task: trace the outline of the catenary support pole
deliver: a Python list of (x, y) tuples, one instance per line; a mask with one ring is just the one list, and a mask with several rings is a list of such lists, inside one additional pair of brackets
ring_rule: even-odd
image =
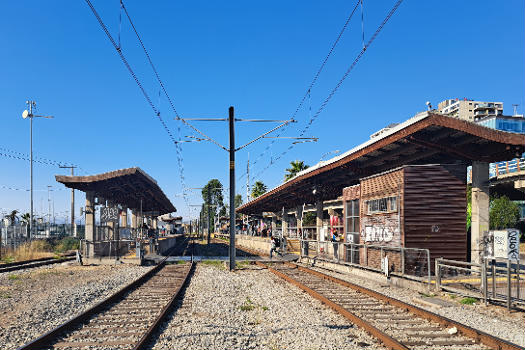
[(230, 187), (230, 198), (229, 202), (230, 218), (230, 236), (229, 259), (229, 267), (230, 271), (235, 270), (235, 253), (236, 255), (235, 246), (235, 205), (234, 201), (235, 193), (235, 150), (234, 127), (235, 120), (234, 117), (234, 107), (230, 105), (229, 110), (229, 165)]
[(33, 142), (33, 115), (32, 111), (33, 103), (31, 100), (29, 105), (30, 111), (30, 165), (30, 218), (29, 231), (27, 235), (29, 240), (30, 239), (32, 238), (33, 230), (33, 146), (32, 148)]
[[(76, 237), (75, 222), (75, 214), (74, 210), (75, 206), (75, 190), (73, 187), (71, 190), (71, 206), (70, 210), (71, 214), (71, 229), (72, 235), (75, 235)], [(76, 167), (71, 166), (71, 176), (74, 176), (74, 168)]]
[(207, 241), (207, 245), (211, 244), (210, 243), (211, 231), (211, 207), (212, 209), (211, 200), (211, 189), (212, 188), (208, 187), (207, 196), (208, 205), (207, 203), (208, 224)]

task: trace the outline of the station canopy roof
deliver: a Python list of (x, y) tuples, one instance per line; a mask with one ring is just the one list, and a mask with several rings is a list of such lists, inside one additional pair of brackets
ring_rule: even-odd
[(166, 214), (158, 217), (158, 219), (166, 223), (172, 223), (178, 221), (182, 221), (182, 216), (173, 217), (168, 214)]
[(122, 169), (95, 175), (83, 176), (71, 176), (55, 175), (56, 181), (62, 183), (67, 187), (76, 189), (84, 192), (93, 191), (97, 197), (101, 197), (127, 207), (133, 210), (140, 210), (142, 200), (142, 211), (156, 213), (160, 215), (177, 211), (176, 209), (160, 188), (155, 180), (141, 169), (137, 167)]
[(430, 112), (425, 112), (381, 133), (362, 144), (336, 157), (319, 163), (299, 173), (293, 178), (238, 208), (237, 212), (248, 214), (257, 214), (264, 211), (279, 212), (284, 208), (289, 209), (305, 203), (315, 203), (318, 197), (322, 200), (334, 199), (341, 195), (344, 187), (358, 184), (360, 178), (380, 173), (406, 165), (429, 164), (461, 164), (470, 165), (474, 161), (492, 162), (508, 160), (518, 157), (525, 151), (525, 135), (500, 131), (462, 120)]

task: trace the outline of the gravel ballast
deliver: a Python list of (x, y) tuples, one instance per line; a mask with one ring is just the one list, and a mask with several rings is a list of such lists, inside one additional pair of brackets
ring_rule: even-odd
[(157, 349), (279, 349), (349, 349), (354, 348), (385, 349), (363, 331), (299, 289), (289, 284), (268, 271), (253, 265), (249, 265), (235, 272), (226, 271), (222, 264), (208, 265), (201, 263), (197, 267), (189, 285), (186, 290), (184, 300), (163, 326), (152, 348)]
[(15, 349), (52, 329), (112, 294), (124, 286), (130, 283), (151, 268), (127, 265), (78, 266), (66, 263), (59, 265), (53, 265), (0, 274), (0, 343), (3, 349)]
[(413, 290), (392, 286), (385, 283), (381, 283), (365, 278), (337, 272), (326, 269), (304, 265), (318, 271), (362, 286), (427, 310), (446, 317), (463, 324), (516, 344), (521, 346), (525, 346), (525, 333), (523, 329), (525, 322), (525, 313), (516, 311), (509, 312), (503, 307), (491, 305), (485, 306), (482, 301), (478, 301), (475, 305), (464, 305), (459, 303), (461, 297), (446, 293), (438, 293), (434, 296), (435, 291), (431, 291), (432, 296), (445, 300), (450, 306), (430, 306), (417, 302), (419, 300), (425, 300), (426, 296)]

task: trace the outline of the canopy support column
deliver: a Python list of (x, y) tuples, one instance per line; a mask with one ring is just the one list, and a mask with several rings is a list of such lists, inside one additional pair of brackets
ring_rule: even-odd
[(94, 204), (95, 196), (93, 191), (86, 192), (85, 217), (85, 238), (86, 242), (84, 254), (88, 257), (92, 257), (94, 254), (94, 248), (93, 244), (95, 233), (95, 206)]
[(480, 263), (482, 259), (483, 249), (483, 238), (488, 234), (489, 228), (489, 163), (474, 161), (472, 167), (472, 202), (471, 207), (472, 211), (471, 222), (471, 262)]

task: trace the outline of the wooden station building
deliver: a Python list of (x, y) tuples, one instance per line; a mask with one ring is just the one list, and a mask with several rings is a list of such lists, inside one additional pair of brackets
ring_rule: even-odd
[[(322, 229), (326, 202), (343, 201), (344, 242), (375, 244), (387, 246), (428, 248), (432, 259), (443, 256), (451, 259), (479, 261), (483, 249), (482, 238), (489, 228), (489, 163), (513, 159), (520, 156), (525, 150), (525, 138), (520, 134), (495, 130), (465, 121), (426, 111), (394, 127), (375, 134), (370, 140), (330, 160), (321, 162), (301, 172), (297, 176), (238, 208), (238, 212), (250, 215), (259, 215), (263, 212), (274, 212), (278, 216), (282, 213), (295, 212), (297, 227), (301, 227), (302, 211), (305, 205), (315, 206), (317, 215), (316, 224), (318, 234)], [(467, 235), (466, 224), (466, 168), (472, 165), (472, 223), (471, 236)], [(283, 219), (283, 233), (287, 225)], [(369, 255), (367, 259), (375, 259)], [(400, 259), (393, 256), (392, 260)]]

